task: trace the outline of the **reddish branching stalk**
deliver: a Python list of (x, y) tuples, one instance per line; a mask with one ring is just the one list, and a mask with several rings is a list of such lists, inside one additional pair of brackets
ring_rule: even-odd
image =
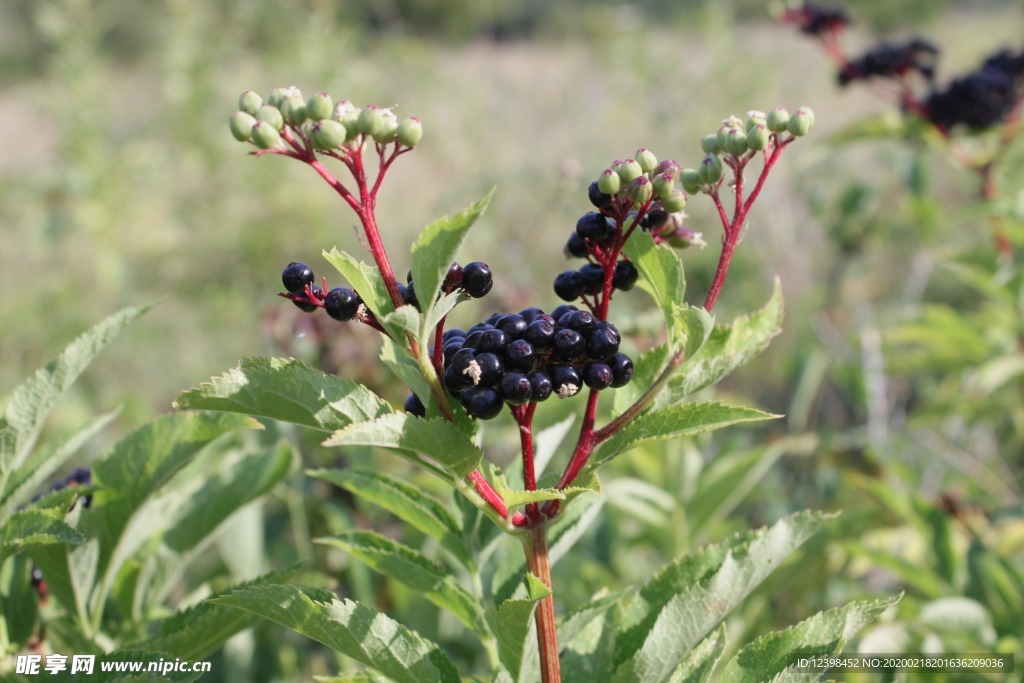
[[(535, 614), (541, 669), (541, 680), (545, 683), (554, 683), (560, 681), (560, 671), (553, 594), (549, 594), (537, 603)], [(529, 532), (524, 541), (528, 570), (540, 579), (545, 586), (551, 588), (551, 579), (547, 539), (547, 525), (545, 519), (541, 518), (529, 526)]]

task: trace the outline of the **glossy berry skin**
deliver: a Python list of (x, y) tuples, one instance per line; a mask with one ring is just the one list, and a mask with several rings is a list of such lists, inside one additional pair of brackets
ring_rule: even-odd
[(559, 320), (559, 325), (576, 331), (585, 334), (595, 329), (597, 320), (591, 312), (584, 310), (579, 310), (568, 313)]
[(556, 329), (555, 324), (545, 319), (537, 319), (528, 326), (523, 335), (523, 339), (532, 345), (536, 352), (543, 352), (549, 350), (552, 344)]
[(449, 366), (444, 370), (443, 381), (445, 386), (449, 393), (456, 396), (460, 394), (462, 390), (472, 385), (472, 381), (468, 376), (464, 375), (458, 374), (453, 367)]
[(608, 360), (608, 364), (612, 371), (613, 378), (610, 386), (614, 388), (622, 387), (629, 383), (633, 375), (634, 369), (634, 363), (628, 355), (621, 353), (616, 353)]
[(636, 267), (631, 261), (625, 260), (621, 260), (616, 263), (612, 283), (614, 288), (623, 291), (628, 291), (634, 287), (639, 277), (639, 273)]
[(550, 374), (553, 391), (561, 398), (568, 398), (579, 392), (582, 386), (582, 381), (579, 370), (574, 366), (570, 364), (560, 364), (553, 366), (550, 370)]
[(450, 266), (443, 283), (442, 287), (445, 292), (450, 292), (462, 287), (462, 274), (463, 270), (461, 265), (454, 261)]
[(537, 307), (529, 307), (520, 311), (519, 314), (521, 316), (526, 320), (528, 324), (534, 322), (539, 316), (544, 315), (544, 311)]
[(464, 339), (467, 337), (467, 333), (465, 330), (458, 328), (450, 328), (443, 333), (442, 340), (446, 342), (450, 341), (454, 337), (459, 337)]
[(462, 342), (462, 338), (456, 338), (444, 343), (442, 350), (442, 354), (445, 367), (450, 366), (455, 354), (463, 348)]
[(482, 332), (476, 347), (480, 352), (488, 352), (498, 354), (502, 353), (509, 342), (509, 336), (500, 329), (490, 329)]
[(570, 311), (579, 310), (575, 305), (569, 304), (561, 304), (553, 310), (550, 314), (554, 321), (556, 321), (561, 318), (561, 316)]
[(474, 298), (480, 298), (484, 296), (491, 290), (493, 283), (493, 277), (490, 267), (485, 263), (475, 261), (465, 265), (462, 269), (462, 287), (466, 294)]
[(469, 368), (471, 362), (476, 358), (476, 350), (464, 346), (461, 350), (455, 353), (452, 359), (450, 367), (457, 376), (468, 378), (468, 374), (466, 372)]
[(561, 273), (555, 278), (554, 285), (554, 290), (557, 296), (565, 301), (575, 301), (583, 294), (585, 282), (580, 273), (574, 270), (569, 270)]
[(421, 308), (414, 287), (414, 283), (411, 279), (406, 286), (404, 291), (402, 294), (403, 303), (412, 306), (418, 310)]
[(505, 362), (507, 367), (512, 370), (517, 370), (521, 372), (527, 372), (532, 369), (536, 360), (536, 352), (532, 344), (524, 339), (520, 339), (510, 342), (505, 350)]
[(477, 386), (465, 389), (462, 393), (460, 398), (468, 413), (473, 417), (486, 420), (494, 418), (500, 413), (504, 403), (498, 391), (489, 387)]
[(539, 370), (527, 374), (531, 385), (531, 401), (541, 402), (549, 398), (553, 391), (553, 384), (550, 375), (544, 371)]
[(555, 355), (562, 361), (571, 362), (581, 357), (585, 353), (586, 345), (584, 338), (579, 332), (567, 328), (563, 328), (558, 330), (555, 334), (552, 347)]
[(618, 353), (619, 343), (619, 338), (617, 334), (606, 328), (596, 329), (587, 337), (587, 354), (590, 358), (597, 359), (607, 359)]
[(602, 192), (601, 192), (598, 181), (593, 181), (588, 187), (588, 197), (591, 203), (598, 209), (604, 209), (611, 208), (612, 204), (612, 200), (611, 196)]
[(405, 401), (404, 406), (405, 412), (418, 417), (424, 417), (426, 413), (426, 408), (415, 393), (411, 393)]
[(589, 249), (585, 241), (575, 232), (570, 234), (570, 236), (565, 247), (565, 253), (569, 256), (577, 258), (585, 258), (589, 253)]
[(496, 385), (505, 371), (504, 363), (498, 355), (488, 352), (477, 353), (474, 359), (479, 366), (480, 374), (480, 385)]
[(336, 287), (330, 290), (324, 300), (324, 306), (325, 310), (330, 317), (339, 321), (349, 321), (355, 316), (362, 302), (360, 298), (353, 290), (342, 287)]
[(510, 314), (505, 316), (498, 325), (498, 329), (504, 332), (510, 340), (514, 340), (520, 338), (525, 332), (529, 324), (525, 318), (519, 314)]
[(646, 213), (640, 221), (640, 226), (642, 230), (648, 231), (654, 228), (662, 227), (668, 219), (668, 212), (663, 209), (652, 209)]
[(611, 368), (607, 363), (600, 361), (592, 361), (585, 366), (581, 374), (585, 384), (592, 389), (601, 390), (610, 386), (613, 380), (613, 374)]
[(603, 290), (604, 280), (604, 268), (598, 264), (587, 263), (580, 268), (579, 273), (583, 280), (583, 285), (584, 293), (591, 295), (599, 294)]
[[(304, 312), (311, 313), (315, 311), (318, 307), (316, 304), (303, 300), (301, 301), (293, 300), (294, 305)], [(323, 296), (322, 290), (318, 285), (313, 285), (311, 288), (314, 298), (320, 300)]]
[(503, 376), (499, 385), (499, 393), (504, 400), (512, 405), (521, 405), (530, 401), (532, 394), (532, 388), (530, 380), (525, 373), (511, 372)]
[(607, 240), (612, 234), (612, 229), (604, 215), (596, 212), (589, 212), (578, 219), (576, 226), (576, 233), (579, 238), (583, 240), (589, 240), (595, 244), (599, 244)]
[(299, 262), (291, 262), (285, 268), (282, 273), (282, 282), (285, 288), (289, 293), (296, 294), (302, 293), (307, 285), (312, 285), (314, 281), (314, 274), (312, 270), (307, 264)]

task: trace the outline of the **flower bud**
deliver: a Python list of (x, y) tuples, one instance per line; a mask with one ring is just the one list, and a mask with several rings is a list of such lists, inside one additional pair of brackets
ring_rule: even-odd
[(332, 118), (345, 126), (347, 133), (347, 140), (351, 140), (360, 133), (358, 122), (359, 115), (361, 114), (361, 109), (355, 106), (350, 102), (346, 100), (342, 100), (335, 105)]
[(697, 170), (688, 168), (683, 168), (680, 173), (680, 181), (685, 192), (692, 194), (700, 192), (702, 184)]
[(245, 142), (251, 140), (252, 136), (252, 128), (256, 123), (256, 119), (249, 114), (243, 111), (236, 111), (230, 116), (229, 120), (230, 130), (235, 139), (241, 142)]
[(281, 87), (273, 89), (268, 99), (267, 104), (279, 108), (283, 105), (284, 101), (291, 97), (296, 96), (301, 97), (301, 91), (295, 86), (289, 87)]
[(758, 125), (766, 125), (766, 116), (764, 112), (752, 110), (747, 113), (747, 118), (745, 130), (748, 135), (753, 128)]
[(701, 145), (703, 152), (711, 154), (717, 154), (721, 152), (721, 147), (720, 147), (717, 134), (707, 134), (701, 140)]
[(284, 119), (281, 112), (276, 106), (270, 105), (263, 105), (258, 111), (256, 118), (260, 121), (266, 122), (278, 131), (282, 129), (284, 125)]
[(358, 119), (358, 126), (359, 132), (371, 137), (383, 133), (386, 127), (383, 110), (375, 105), (368, 105), (361, 110)]
[(599, 190), (606, 195), (614, 195), (618, 193), (622, 186), (621, 177), (612, 167), (604, 170), (597, 180)]
[(664, 199), (670, 195), (674, 188), (675, 179), (671, 174), (664, 173), (653, 177), (651, 181), (654, 194), (660, 198)]
[(380, 109), (381, 121), (379, 130), (370, 134), (376, 142), (383, 144), (394, 142), (397, 134), (398, 124), (397, 117), (391, 109)]
[(415, 147), (422, 140), (423, 130), (422, 125), (419, 119), (415, 117), (410, 117), (403, 120), (398, 126), (396, 134), (397, 140), (401, 145), (408, 147)]
[(650, 200), (653, 195), (653, 188), (650, 179), (645, 175), (640, 175), (630, 182), (626, 189), (627, 196), (634, 202), (638, 204), (642, 204)]
[(644, 173), (639, 163), (633, 159), (629, 158), (621, 162), (617, 170), (623, 183), (629, 183)]
[(787, 125), (787, 129), (794, 137), (800, 137), (806, 134), (810, 129), (813, 124), (813, 113), (805, 107), (801, 107), (790, 117)]
[(658, 163), (656, 156), (646, 148), (642, 148), (637, 150), (634, 158), (639, 164), (643, 173), (648, 173), (656, 167)]
[(712, 185), (718, 182), (721, 178), (723, 174), (723, 165), (721, 160), (717, 155), (707, 154), (703, 159), (698, 170), (698, 175), (700, 183), (706, 185)]
[(333, 114), (334, 108), (333, 102), (331, 96), (325, 92), (320, 92), (310, 97), (306, 103), (306, 113), (309, 119), (315, 121), (319, 121), (330, 118)]
[(311, 141), (316, 149), (324, 150), (335, 149), (345, 142), (347, 136), (347, 132), (345, 126), (339, 122), (332, 119), (325, 119), (313, 124), (311, 131)]
[(766, 117), (766, 122), (768, 130), (775, 133), (783, 132), (787, 130), (790, 114), (786, 109), (780, 106), (769, 111)]
[(267, 121), (257, 121), (251, 130), (252, 138), (253, 143), (261, 149), (269, 149), (277, 147), (281, 141), (280, 134), (273, 124)]
[(281, 112), (287, 122), (294, 127), (298, 127), (307, 119), (306, 102), (300, 96), (294, 96), (286, 99), (281, 106)]
[(761, 151), (767, 148), (771, 135), (766, 125), (761, 124), (757, 124), (749, 131), (746, 140), (748, 148), (755, 151)]
[(675, 188), (667, 195), (661, 195), (662, 206), (668, 213), (676, 213), (684, 210), (687, 203), (687, 195), (679, 188)]
[(263, 101), (260, 95), (252, 91), (247, 90), (240, 95), (238, 106), (241, 111), (255, 117), (259, 109), (262, 105)]
[(723, 144), (720, 138), (719, 142), (724, 152), (733, 156), (740, 156), (746, 153), (748, 149), (747, 144), (747, 137), (741, 128), (729, 128)]
[(653, 171), (654, 175), (666, 174), (671, 175), (675, 179), (679, 177), (680, 171), (681, 169), (678, 163), (674, 160), (664, 160), (657, 165)]

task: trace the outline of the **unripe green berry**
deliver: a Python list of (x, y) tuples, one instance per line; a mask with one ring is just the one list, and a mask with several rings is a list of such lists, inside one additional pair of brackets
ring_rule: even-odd
[(776, 107), (767, 113), (766, 120), (766, 124), (769, 131), (776, 133), (787, 131), (790, 116), (789, 112), (783, 107)]
[(761, 124), (757, 124), (748, 132), (747, 139), (747, 147), (752, 150), (757, 151), (761, 151), (767, 148), (771, 135), (766, 125)]
[(294, 127), (298, 127), (307, 119), (306, 102), (301, 97), (293, 96), (285, 100), (281, 107), (281, 112), (287, 122)]
[(674, 189), (675, 179), (672, 175), (665, 173), (656, 175), (652, 179), (652, 185), (654, 194), (663, 199), (669, 196)]
[(640, 204), (647, 202), (653, 197), (653, 186), (649, 178), (645, 175), (640, 175), (630, 182), (626, 189), (627, 196), (635, 203)]
[(680, 171), (681, 169), (678, 163), (674, 160), (665, 160), (660, 162), (653, 172), (654, 175), (666, 174), (671, 175), (675, 179), (679, 177)]
[(251, 130), (253, 144), (262, 149), (269, 149), (277, 147), (281, 143), (281, 138), (277, 129), (269, 121), (257, 121)]
[(745, 130), (748, 135), (753, 128), (758, 125), (766, 125), (766, 116), (764, 112), (754, 110), (747, 112), (747, 119), (745, 127)]
[(802, 106), (797, 109), (795, 113), (803, 113), (809, 118), (811, 126), (813, 127), (815, 120), (815, 115), (813, 111), (810, 107)]
[(325, 150), (335, 149), (345, 142), (347, 136), (347, 132), (345, 126), (339, 122), (332, 119), (325, 119), (313, 124), (311, 131), (311, 141), (316, 149)]
[(687, 195), (679, 188), (675, 188), (666, 196), (662, 195), (662, 207), (669, 213), (676, 213), (684, 210), (687, 203)]
[(319, 121), (330, 118), (335, 110), (331, 96), (325, 92), (320, 92), (310, 97), (306, 103), (306, 114), (308, 118), (314, 121)]
[(402, 145), (408, 147), (414, 147), (419, 143), (422, 138), (423, 132), (422, 124), (418, 118), (414, 117), (410, 117), (403, 120), (398, 126), (396, 134), (397, 141)]
[(259, 109), (262, 105), (263, 101), (260, 95), (252, 91), (245, 91), (240, 96), (238, 106), (241, 111), (255, 117)]
[(381, 109), (381, 124), (379, 130), (371, 134), (375, 141), (382, 144), (394, 142), (397, 134), (398, 124), (397, 118), (393, 111), (389, 109)]
[(685, 168), (680, 171), (680, 181), (685, 192), (692, 194), (699, 192), (702, 184), (699, 176), (699, 172), (695, 169)]
[(359, 134), (358, 118), (361, 113), (361, 109), (355, 106), (350, 102), (346, 100), (342, 100), (335, 105), (332, 118), (344, 124), (348, 135), (347, 139), (351, 140)]
[(747, 137), (743, 130), (736, 128), (730, 128), (725, 139), (724, 144), (720, 143), (724, 152), (737, 157), (746, 153), (748, 149), (747, 144)]
[(295, 86), (289, 87), (281, 87), (273, 89), (268, 99), (267, 104), (279, 108), (283, 105), (284, 101), (291, 97), (296, 96), (301, 97), (301, 91)]
[(249, 114), (243, 111), (236, 111), (230, 116), (229, 123), (231, 132), (235, 139), (241, 142), (245, 142), (251, 140), (252, 136), (252, 128), (256, 123), (256, 119)]
[(637, 150), (634, 158), (639, 164), (643, 173), (649, 173), (657, 166), (658, 162), (657, 158), (652, 152), (645, 148), (642, 148)]
[(793, 136), (800, 137), (806, 134), (810, 129), (813, 124), (813, 114), (808, 114), (809, 110), (805, 108), (801, 107), (790, 118), (788, 122), (787, 129)]
[(629, 158), (621, 162), (617, 170), (623, 183), (626, 184), (631, 182), (643, 174), (643, 169), (639, 163), (633, 159)]
[(383, 110), (375, 105), (368, 105), (361, 110), (358, 119), (358, 128), (361, 133), (367, 136), (372, 136), (382, 133), (385, 129), (386, 123), (384, 120)]
[(597, 180), (599, 189), (603, 194), (610, 195), (614, 195), (618, 193), (622, 186), (621, 177), (612, 167), (604, 170)]
[(270, 105), (263, 105), (258, 111), (256, 118), (271, 125), (275, 130), (280, 131), (284, 125), (284, 118), (281, 112), (276, 106)]
[(717, 155), (707, 154), (703, 159), (698, 170), (698, 176), (701, 184), (708, 185), (712, 185), (718, 182), (721, 178), (723, 174), (723, 165), (721, 160)]
[(701, 145), (703, 152), (711, 154), (717, 154), (721, 152), (721, 147), (720, 147), (717, 134), (707, 134), (701, 140)]

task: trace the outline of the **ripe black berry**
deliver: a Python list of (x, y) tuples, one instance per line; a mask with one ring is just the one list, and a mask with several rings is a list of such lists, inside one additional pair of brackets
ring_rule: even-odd
[(442, 288), (446, 292), (451, 292), (461, 287), (462, 281), (462, 274), (463, 270), (461, 265), (453, 261), (445, 277)]
[(596, 208), (601, 209), (610, 208), (612, 205), (612, 200), (611, 196), (601, 192), (597, 181), (593, 181), (588, 187), (588, 197), (590, 201)]
[(479, 384), (490, 386), (497, 384), (505, 370), (504, 363), (498, 355), (488, 352), (477, 353), (474, 359), (479, 369)]
[(585, 366), (582, 373), (582, 378), (585, 384), (589, 387), (596, 390), (601, 390), (610, 386), (613, 380), (613, 374), (609, 365), (602, 361), (592, 361)]
[(577, 258), (585, 258), (589, 253), (589, 249), (585, 241), (575, 232), (573, 232), (568, 239), (565, 249), (565, 253), (569, 256)]
[(577, 310), (565, 314), (558, 322), (559, 326), (563, 327), (567, 327), (583, 334), (587, 333), (594, 329), (597, 321), (591, 312), (584, 310)]
[(426, 413), (426, 408), (415, 393), (411, 393), (405, 401), (404, 406), (405, 412), (420, 417), (424, 417)]
[(617, 334), (606, 328), (596, 329), (587, 337), (587, 354), (590, 358), (599, 359), (608, 359), (617, 353), (620, 341)]
[(623, 291), (627, 291), (633, 288), (636, 283), (639, 276), (637, 268), (631, 261), (625, 260), (621, 260), (616, 263), (612, 283), (614, 288)]
[(528, 322), (522, 315), (516, 314), (505, 315), (498, 325), (498, 328), (508, 335), (509, 339), (512, 340), (520, 338), (528, 327)]
[(282, 273), (282, 282), (285, 288), (289, 293), (296, 294), (302, 293), (305, 289), (306, 285), (311, 285), (314, 281), (314, 275), (312, 270), (307, 264), (299, 262), (291, 262), (285, 268)]
[(574, 330), (566, 328), (562, 328), (557, 331), (553, 339), (553, 349), (556, 356), (561, 360), (569, 362), (573, 361), (579, 358), (584, 354), (586, 347), (585, 341), (580, 333)]
[(579, 370), (574, 366), (570, 364), (559, 364), (553, 366), (550, 370), (550, 374), (553, 391), (557, 394), (559, 398), (568, 398), (578, 393), (582, 386), (582, 381)]
[(596, 212), (589, 212), (578, 219), (576, 226), (576, 234), (582, 240), (589, 240), (595, 244), (599, 244), (607, 240), (612, 234), (613, 229), (604, 215)]
[(551, 394), (553, 390), (553, 384), (550, 376), (546, 371), (539, 370), (527, 374), (531, 384), (531, 400), (539, 402), (547, 399)]
[(324, 300), (324, 306), (325, 310), (330, 317), (336, 320), (345, 321), (351, 320), (356, 314), (362, 302), (360, 298), (353, 290), (342, 287), (336, 287), (330, 290)]
[(411, 279), (406, 286), (403, 295), (403, 304), (411, 305), (418, 310), (421, 308), (414, 287), (414, 283)]
[(537, 352), (543, 352), (550, 349), (555, 333), (555, 324), (545, 319), (538, 319), (531, 323), (527, 328), (523, 335), (523, 339), (531, 344)]
[(493, 279), (491, 269), (486, 263), (475, 261), (465, 265), (462, 269), (462, 287), (466, 294), (474, 298), (479, 298), (484, 296), (491, 290), (493, 283)]
[(471, 362), (476, 358), (476, 352), (474, 349), (464, 346), (461, 350), (457, 351), (452, 358), (450, 368), (460, 377), (468, 377), (468, 372)]
[(633, 375), (634, 367), (633, 362), (628, 355), (621, 353), (617, 353), (609, 359), (608, 364), (612, 371), (613, 379), (610, 386), (614, 388), (622, 387), (629, 383)]
[(459, 337), (465, 339), (467, 336), (467, 332), (459, 328), (451, 328), (443, 333), (442, 339), (445, 342), (451, 341), (450, 340), (455, 337)]
[(509, 336), (500, 329), (490, 329), (482, 332), (476, 345), (477, 349), (482, 352), (489, 352), (499, 354), (503, 352), (505, 348), (509, 343)]
[(459, 395), (462, 390), (472, 385), (472, 381), (468, 376), (457, 373), (453, 367), (450, 366), (445, 369), (443, 377), (444, 384), (447, 390), (453, 395)]
[(569, 304), (561, 304), (554, 309), (550, 314), (553, 320), (556, 321), (561, 318), (561, 316), (570, 311), (579, 310), (575, 305)]
[(460, 338), (455, 338), (443, 344), (442, 353), (445, 367), (450, 365), (455, 354), (463, 348), (462, 339)]
[[(304, 312), (309, 313), (314, 312), (318, 307), (317, 305), (305, 300), (293, 300), (294, 305)], [(316, 285), (312, 285), (311, 290), (315, 299), (320, 300), (323, 296), (322, 289)]]
[(537, 307), (529, 307), (520, 311), (519, 315), (523, 317), (528, 323), (532, 323), (537, 317), (544, 314), (543, 310)]
[(471, 416), (485, 420), (494, 418), (499, 414), (503, 405), (503, 400), (497, 391), (490, 387), (476, 386), (464, 389), (460, 397), (463, 405)]
[(499, 385), (499, 393), (504, 400), (513, 405), (521, 405), (528, 402), (531, 398), (532, 392), (531, 382), (525, 373), (511, 372), (503, 376)]
[(505, 358), (506, 364), (509, 369), (526, 372), (532, 369), (536, 359), (536, 353), (533, 345), (524, 339), (511, 341), (505, 350)]
[(668, 219), (668, 212), (661, 208), (648, 211), (640, 220), (640, 227), (644, 230), (649, 231), (663, 226)]
[(604, 278), (604, 269), (601, 265), (593, 263), (586, 263), (580, 268), (579, 273), (583, 281), (583, 287), (584, 293), (591, 295), (599, 294), (603, 290)]
[(568, 301), (572, 301), (576, 300), (583, 294), (585, 282), (580, 273), (574, 270), (569, 270), (563, 272), (556, 277), (554, 283), (554, 290), (557, 296), (563, 300)]

